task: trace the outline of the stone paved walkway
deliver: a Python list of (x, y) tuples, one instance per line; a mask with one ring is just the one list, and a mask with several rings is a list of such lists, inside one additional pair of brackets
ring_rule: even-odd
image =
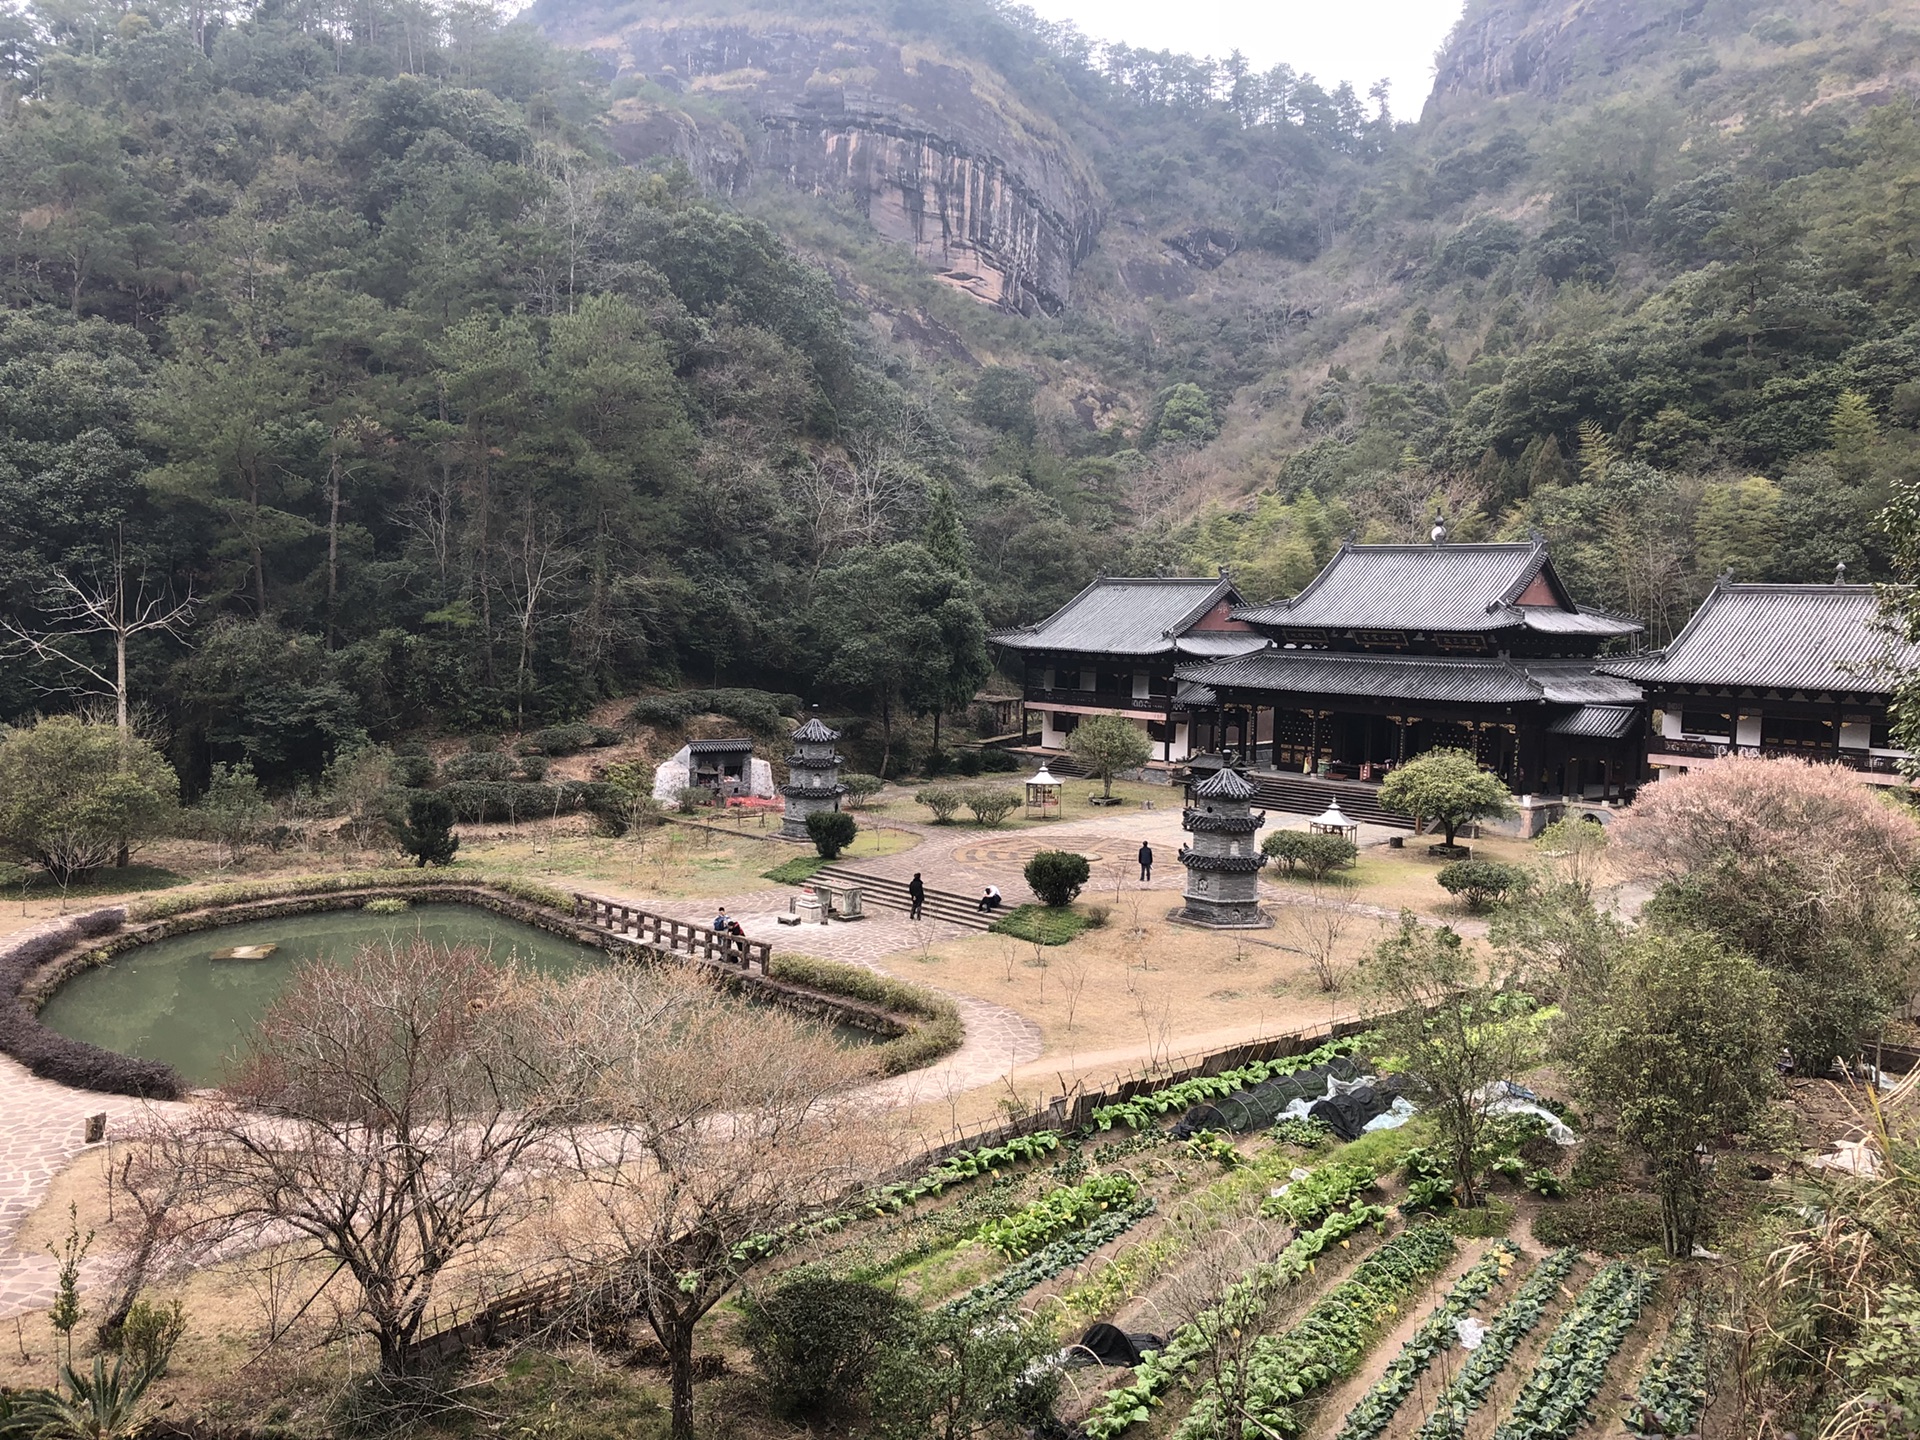
[[(89, 1147), (84, 1142), (86, 1116), (106, 1114), (109, 1141), (156, 1108), (143, 1101), (78, 1090), (36, 1077), (9, 1057), (0, 1056), (0, 1318), (47, 1307), (52, 1302), (56, 1271), (52, 1258), (43, 1252), (23, 1255), (12, 1253), (14, 1237), (23, 1221), (37, 1208), (56, 1175), (85, 1151), (106, 1152), (107, 1143)], [(89, 1261), (83, 1274), (96, 1276), (102, 1263), (98, 1258)]]
[[(943, 993), (959, 1007), (966, 1030), (962, 1047), (934, 1066), (878, 1084), (872, 1091), (877, 1103), (906, 1108), (996, 1083), (1043, 1053), (1044, 1041), (1040, 1027), (1014, 1010), (976, 998), (941, 990), (914, 973), (915, 956), (947, 940), (978, 933), (943, 920), (910, 921), (903, 912), (873, 906), (863, 921), (789, 927), (778, 924), (794, 889), (748, 892), (729, 902), (728, 910), (752, 939), (770, 941), (779, 951), (855, 965)], [(709, 902), (654, 902), (654, 909), (677, 918), (710, 925), (717, 907)]]

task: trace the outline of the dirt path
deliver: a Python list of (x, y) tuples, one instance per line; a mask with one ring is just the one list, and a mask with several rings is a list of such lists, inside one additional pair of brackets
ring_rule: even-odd
[[(1465, 1240), (1449, 1266), (1437, 1275), (1422, 1293), (1408, 1301), (1394, 1328), (1376, 1340), (1360, 1370), (1319, 1402), (1307, 1433), (1312, 1436), (1334, 1436), (1340, 1429), (1348, 1412), (1378, 1381), (1416, 1331), (1428, 1319), (1453, 1284), (1491, 1249), (1493, 1240)], [(1527, 1269), (1524, 1260), (1516, 1263), (1505, 1285), (1490, 1292), (1473, 1313), (1483, 1320), (1502, 1306)], [(1441, 1352), (1430, 1369), (1438, 1367), (1447, 1352)]]
[[(1471, 1418), (1460, 1440), (1489, 1440), (1532, 1374), (1535, 1365), (1549, 1338), (1554, 1334), (1567, 1311), (1601, 1267), (1584, 1255), (1574, 1269), (1562, 1282), (1557, 1303), (1546, 1312), (1524, 1343), (1515, 1350), (1480, 1408)], [(1465, 1352), (1452, 1352), (1464, 1360)]]

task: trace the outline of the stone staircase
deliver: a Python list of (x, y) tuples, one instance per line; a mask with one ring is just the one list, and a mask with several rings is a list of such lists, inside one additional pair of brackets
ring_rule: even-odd
[(1409, 818), (1381, 809), (1377, 799), (1377, 791), (1370, 786), (1342, 784), (1303, 776), (1256, 773), (1249, 776), (1258, 793), (1257, 804), (1267, 810), (1296, 815), (1319, 816), (1337, 798), (1342, 811), (1353, 821), (1408, 830), (1413, 828)]
[[(863, 903), (904, 912), (911, 910), (906, 880), (861, 871), (838, 863), (816, 872), (815, 879), (837, 885), (857, 885), (863, 889)], [(982, 914), (977, 910), (977, 897), (927, 887), (923, 912), (925, 918), (942, 920), (974, 930), (987, 931), (995, 917)], [(1004, 914), (1014, 903), (1009, 899), (999, 913)]]

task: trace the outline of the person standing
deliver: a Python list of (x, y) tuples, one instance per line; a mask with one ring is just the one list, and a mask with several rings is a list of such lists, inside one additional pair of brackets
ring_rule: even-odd
[(1140, 868), (1140, 883), (1147, 883), (1151, 881), (1154, 855), (1149, 842), (1143, 841), (1137, 856)]
[(910, 904), (910, 920), (921, 920), (926, 892), (921, 873), (916, 871), (907, 888)]

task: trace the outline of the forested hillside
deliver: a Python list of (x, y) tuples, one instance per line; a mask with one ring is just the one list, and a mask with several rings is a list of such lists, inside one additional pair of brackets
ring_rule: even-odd
[[(195, 601), (191, 622), (133, 640), (130, 691), (191, 782), (214, 760), (249, 759), (270, 786), (317, 776), (343, 744), (552, 721), (651, 682), (748, 683), (872, 709), (951, 709), (984, 674), (983, 628), (1041, 614), (1100, 570), (1233, 566), (1249, 594), (1289, 592), (1348, 534), (1422, 536), (1441, 507), (1459, 536), (1545, 532), (1583, 599), (1634, 612), (1666, 634), (1718, 574), (1802, 580), (1886, 574), (1873, 516), (1915, 461), (1920, 408), (1920, 124), (1912, 107), (1920, 24), (1890, 3), (1473, 0), (1418, 124), (1290, 71), (1106, 48), (989, 5), (841, 1), (793, 15), (712, 0), (597, 7), (545, 0), (533, 29), (466, 8), (268, 4), (228, 12), (50, 4), (5, 21), (0, 438), (0, 586), (12, 625), (37, 638), (62, 629), (58, 581)], [(691, 77), (636, 34), (719, 23), (790, 46), (887, 46), (906, 77), (965, 76), (955, 141), (1010, 152), (998, 174), (1045, 174), (1022, 305), (987, 305), (890, 238), (871, 204), (755, 170), (768, 116), (798, 103), (747, 69)], [(15, 651), (0, 669), (0, 720), (69, 705), (73, 666)], [(796, 96), (885, 101), (885, 65), (829, 67), (809, 51)], [(63, 645), (109, 665), (100, 634)]]

